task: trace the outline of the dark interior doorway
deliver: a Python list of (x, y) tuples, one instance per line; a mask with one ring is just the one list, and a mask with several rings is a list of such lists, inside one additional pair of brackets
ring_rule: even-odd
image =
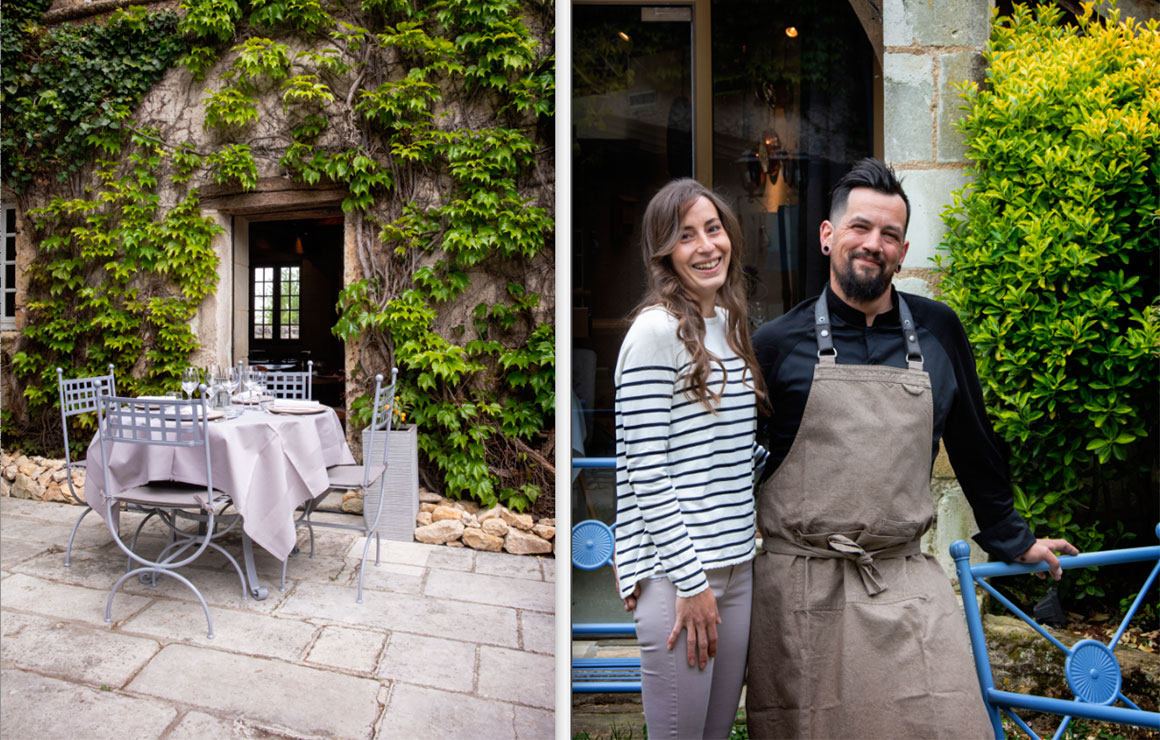
[(309, 360), (314, 363), (314, 399), (342, 411), (344, 380), (344, 344), (331, 332), (338, 319), (336, 304), (343, 282), (343, 216), (328, 218), (254, 222), (249, 225), (249, 295), (248, 354), (252, 365), (265, 365), (270, 369), (305, 370)]

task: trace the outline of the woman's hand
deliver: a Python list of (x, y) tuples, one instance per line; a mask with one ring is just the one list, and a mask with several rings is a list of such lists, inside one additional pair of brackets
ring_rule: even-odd
[[(1035, 543), (1026, 551), (1015, 559), (1019, 563), (1034, 563), (1044, 561), (1048, 563), (1052, 578), (1058, 582), (1062, 576), (1062, 569), (1056, 554), (1076, 555), (1080, 553), (1077, 548), (1064, 539), (1037, 539)], [(1039, 572), (1034, 574), (1041, 578), (1045, 577), (1043, 573)]]
[[(629, 596), (621, 598), (625, 607), (625, 611), (629, 612), (634, 611), (637, 605), (637, 600), (642, 589), (639, 580), (635, 585), (632, 592)], [(615, 562), (611, 562), (614, 585), (617, 589), (617, 593), (619, 597), (619, 582)]]
[(686, 631), (688, 665), (693, 666), (696, 658), (696, 664), (701, 670), (706, 667), (709, 659), (716, 655), (718, 638), (716, 625), (721, 623), (714, 596), (711, 589), (707, 589), (691, 597), (676, 597), (676, 619), (671, 633), (667, 641), (667, 649), (673, 649), (682, 630)]

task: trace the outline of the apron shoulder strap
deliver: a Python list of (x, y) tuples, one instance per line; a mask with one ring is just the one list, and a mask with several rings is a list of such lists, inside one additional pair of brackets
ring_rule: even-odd
[[(833, 343), (832, 326), (828, 309), (828, 285), (825, 285), (814, 306), (815, 330), (820, 364), (835, 364), (837, 353)], [(910, 309), (901, 293), (898, 293), (902, 332), (906, 348), (906, 358), (910, 369), (923, 370), (923, 356), (918, 342), (916, 326)]]

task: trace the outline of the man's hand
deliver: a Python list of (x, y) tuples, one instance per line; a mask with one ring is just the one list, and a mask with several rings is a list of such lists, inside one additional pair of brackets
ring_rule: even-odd
[(687, 659), (690, 666), (696, 665), (703, 670), (707, 665), (709, 658), (716, 657), (718, 637), (716, 625), (721, 623), (712, 589), (707, 589), (691, 597), (676, 597), (676, 619), (671, 633), (667, 641), (667, 649), (673, 649), (682, 630), (686, 630), (687, 644)]
[[(1033, 563), (1045, 561), (1049, 564), (1051, 577), (1058, 582), (1062, 576), (1062, 569), (1056, 554), (1076, 555), (1080, 553), (1077, 548), (1064, 539), (1038, 539), (1029, 549), (1015, 559), (1019, 563)], [(1045, 578), (1044, 573), (1038, 572), (1034, 574), (1040, 578)]]

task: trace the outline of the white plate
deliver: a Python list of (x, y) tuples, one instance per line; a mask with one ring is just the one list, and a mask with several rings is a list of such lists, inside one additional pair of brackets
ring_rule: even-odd
[(304, 407), (278, 407), (272, 404), (268, 409), (273, 413), (298, 415), (311, 414), (316, 414), (325, 411), (327, 407), (320, 405), (314, 408)]

